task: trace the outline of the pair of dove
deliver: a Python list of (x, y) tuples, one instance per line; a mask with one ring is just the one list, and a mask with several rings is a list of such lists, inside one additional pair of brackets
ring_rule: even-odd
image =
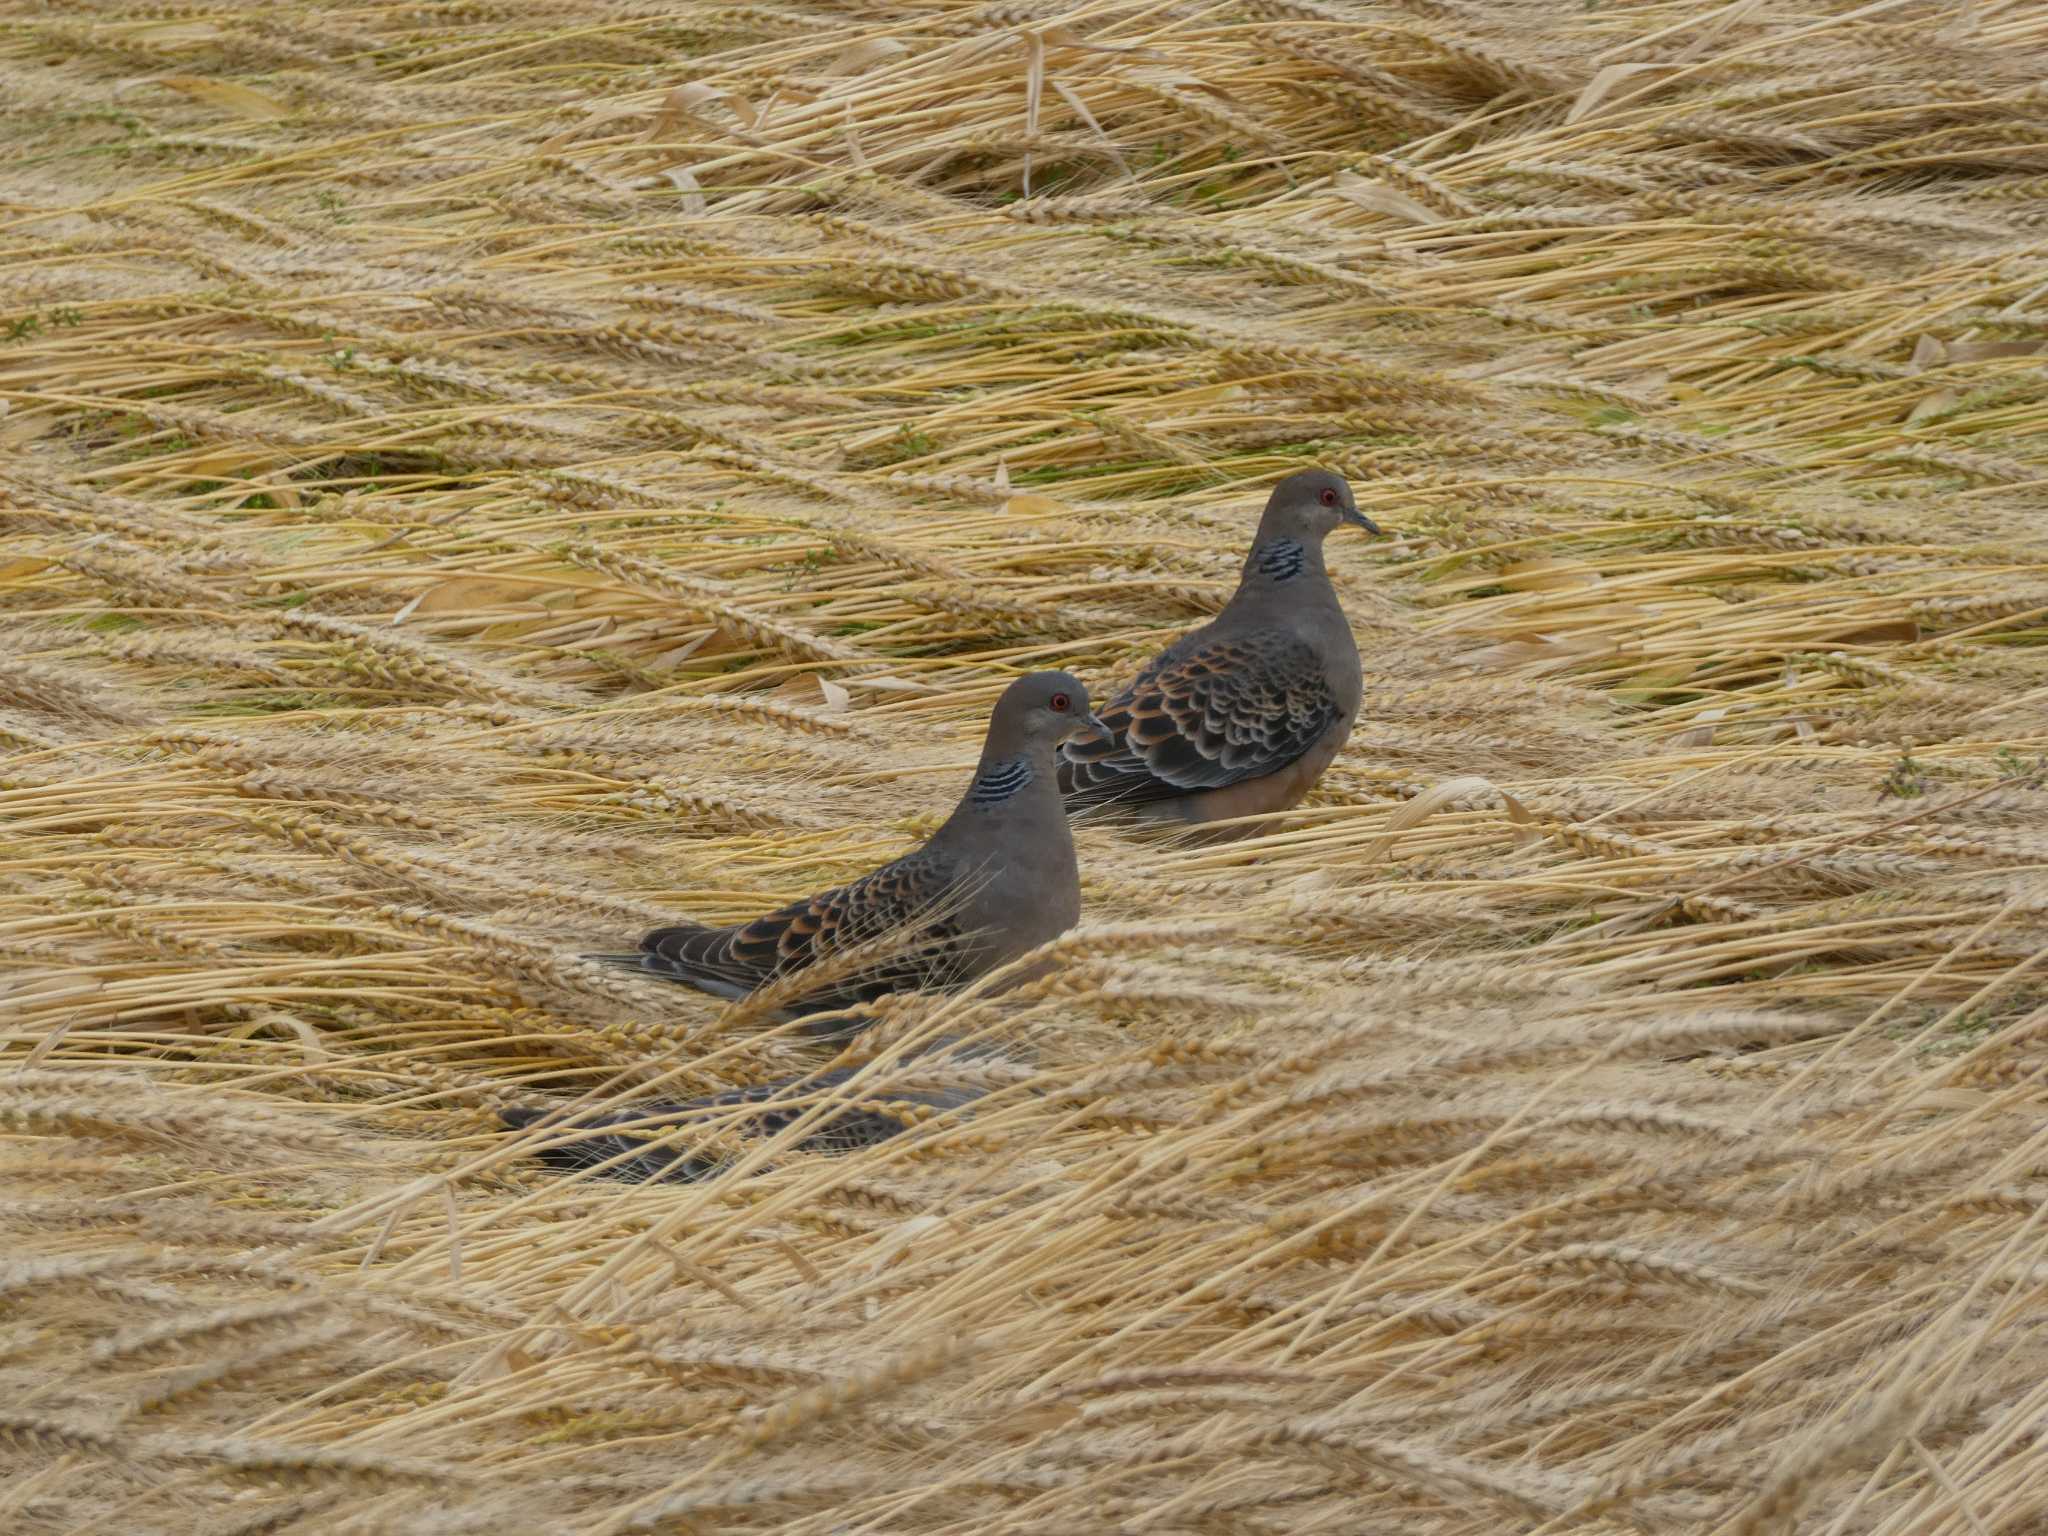
[[(1113, 806), (1146, 821), (1193, 825), (1286, 810), (1304, 798), (1343, 745), (1355, 721), (1362, 694), (1361, 658), (1323, 563), (1325, 537), (1346, 522), (1377, 534), (1340, 475), (1312, 469), (1280, 481), (1268, 500), (1235, 593), (1215, 620), (1168, 646), (1096, 715), (1085, 684), (1067, 672), (1034, 672), (1011, 683), (995, 705), (973, 779), (950, 817), (922, 847), (856, 880), (734, 927), (680, 925), (647, 933), (637, 955), (601, 957), (732, 1000), (869, 941), (902, 940), (882, 962), (787, 1002), (771, 1016), (829, 1034), (838, 1014), (893, 991), (965, 985), (1036, 950), (1079, 922), (1081, 888), (1068, 811)], [(663, 1105), (577, 1122), (595, 1126), (764, 1101), (786, 1085), (771, 1085), (689, 1105)], [(503, 1118), (521, 1127), (546, 1118), (545, 1111), (513, 1110)], [(592, 1159), (572, 1152), (549, 1160), (578, 1166)]]

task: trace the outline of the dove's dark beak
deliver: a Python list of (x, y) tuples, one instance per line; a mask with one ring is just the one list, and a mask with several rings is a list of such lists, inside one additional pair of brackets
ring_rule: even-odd
[(1340, 512), (1340, 521), (1357, 526), (1374, 535), (1378, 535), (1382, 532), (1377, 524), (1353, 507), (1349, 507)]
[(1090, 712), (1081, 720), (1076, 722), (1076, 727), (1065, 739), (1071, 740), (1090, 732), (1105, 740), (1113, 740), (1113, 733), (1097, 714)]

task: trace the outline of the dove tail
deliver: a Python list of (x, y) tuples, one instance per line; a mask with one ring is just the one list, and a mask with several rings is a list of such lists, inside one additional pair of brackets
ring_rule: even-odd
[(726, 931), (697, 923), (684, 922), (647, 932), (639, 941), (639, 951), (644, 954), (656, 954), (681, 947), (709, 935), (722, 933)]
[(577, 958), (585, 961), (622, 968), (637, 970), (644, 969), (643, 955), (636, 953), (629, 954), (614, 952), (581, 952)]
[[(855, 1076), (857, 1068), (843, 1067), (738, 1089), (685, 1103), (654, 1101), (557, 1120), (560, 1111), (525, 1107), (499, 1109), (499, 1118), (513, 1130), (597, 1131), (562, 1144), (536, 1148), (533, 1155), (557, 1171), (572, 1172), (605, 1166), (602, 1176), (630, 1182), (691, 1182), (719, 1174), (725, 1163), (644, 1140), (670, 1126), (722, 1110), (753, 1110), (743, 1118), (748, 1136), (772, 1136), (784, 1130), (805, 1111), (785, 1098), (839, 1086)], [(911, 1122), (900, 1113), (879, 1105), (854, 1105), (827, 1117), (798, 1144), (801, 1150), (839, 1152), (876, 1145), (897, 1135)], [(911, 1091), (891, 1100), (898, 1106), (917, 1103), (938, 1110), (959, 1109), (980, 1095), (978, 1087)], [(961, 1051), (964, 1060), (990, 1054), (983, 1048)], [(633, 1132), (608, 1133), (603, 1127), (632, 1125)]]
[[(567, 1173), (606, 1165), (603, 1176), (629, 1182), (692, 1182), (717, 1172), (718, 1163), (669, 1148), (651, 1145), (636, 1136), (600, 1134), (537, 1149), (534, 1154), (545, 1166)], [(561, 1121), (562, 1130), (646, 1121), (665, 1112), (689, 1110), (690, 1106), (651, 1102), (628, 1110)], [(555, 1121), (556, 1110), (516, 1107), (498, 1110), (500, 1119), (512, 1130), (524, 1130)], [(645, 1129), (658, 1130), (658, 1123)]]

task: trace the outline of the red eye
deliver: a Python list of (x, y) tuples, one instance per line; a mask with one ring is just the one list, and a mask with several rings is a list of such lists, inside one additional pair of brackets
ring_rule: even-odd
[(1326, 488), (1320, 492), (1320, 502), (1327, 507), (1335, 507), (1338, 503), (1338, 496), (1334, 489)]
[(1071, 701), (1066, 693), (1062, 692), (1053, 694), (1049, 702), (1052, 709), (1057, 712), (1065, 712), (1069, 710)]

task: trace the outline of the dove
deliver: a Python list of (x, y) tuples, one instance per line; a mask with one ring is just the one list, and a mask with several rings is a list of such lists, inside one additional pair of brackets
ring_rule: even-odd
[(734, 1001), (869, 941), (901, 940), (901, 947), (850, 975), (831, 974), (817, 989), (777, 1000), (766, 1016), (780, 1022), (803, 1018), (810, 1033), (827, 1034), (845, 1026), (844, 1012), (891, 992), (962, 986), (1054, 939), (1080, 920), (1078, 862), (1056, 781), (1055, 755), (1062, 741), (1101, 727), (1082, 681), (1065, 672), (1037, 672), (1013, 681), (997, 701), (973, 778), (952, 814), (922, 847), (854, 881), (729, 928), (684, 923), (645, 934), (637, 954), (593, 956)]
[[(686, 1102), (652, 1101), (619, 1110), (556, 1120), (556, 1110), (521, 1108), (501, 1109), (499, 1118), (515, 1129), (591, 1130), (598, 1133), (537, 1148), (535, 1155), (546, 1165), (565, 1172), (604, 1166), (602, 1176), (632, 1182), (691, 1182), (721, 1173), (726, 1164), (691, 1151), (686, 1144), (653, 1145), (666, 1129), (695, 1121), (716, 1122), (752, 1136), (775, 1136), (813, 1106), (804, 1101), (849, 1082), (861, 1068), (845, 1065)], [(982, 1087), (944, 1081), (944, 1068), (951, 1063), (983, 1064), (1007, 1059), (995, 1046), (941, 1037), (917, 1055), (914, 1071), (934, 1077), (931, 1087), (873, 1092), (825, 1114), (792, 1150), (842, 1152), (878, 1144), (901, 1132), (925, 1111), (936, 1112), (961, 1108), (982, 1096)]]
[[(1357, 508), (1346, 480), (1331, 471), (1307, 470), (1285, 478), (1271, 492), (1234, 596), (1212, 622), (1180, 638), (1140, 671), (1101, 711), (1106, 730), (1097, 740), (1063, 743), (1058, 766), (1059, 786), (1070, 810), (1112, 805), (1146, 821), (1197, 824), (1289, 809), (1305, 796), (1347, 740), (1361, 702), (1362, 678), (1358, 649), (1324, 565), (1324, 539), (1342, 523), (1380, 532)], [(1242, 835), (1248, 827), (1210, 835)]]

